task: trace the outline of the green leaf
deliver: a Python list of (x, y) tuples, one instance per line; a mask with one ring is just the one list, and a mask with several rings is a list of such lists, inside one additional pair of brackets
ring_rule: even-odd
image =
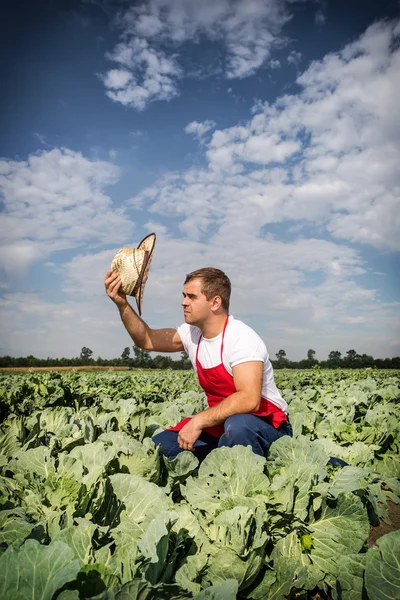
[(120, 466), (120, 470), (135, 475), (142, 477), (147, 480), (159, 484), (161, 477), (161, 467), (159, 449), (156, 449), (152, 440), (147, 437), (142, 443), (136, 440), (131, 440), (131, 445), (128, 452), (124, 452), (119, 455), (118, 460)]
[(169, 549), (170, 533), (172, 526), (177, 519), (176, 513), (172, 512), (160, 513), (153, 521), (152, 521), (143, 535), (138, 545), (139, 549), (146, 560), (146, 566), (143, 570), (145, 578), (153, 585), (161, 582), (161, 574), (165, 571)]
[(0, 446), (2, 450), (2, 454), (9, 458), (15, 455), (21, 447), (24, 436), (24, 418), (13, 415), (8, 418), (6, 426), (0, 430)]
[(70, 457), (80, 460), (84, 466), (85, 473), (81, 480), (89, 490), (105, 472), (109, 463), (112, 461), (116, 454), (115, 450), (111, 447), (106, 448), (102, 442), (97, 441), (83, 446), (78, 446), (72, 449), (70, 453)]
[(207, 563), (208, 557), (207, 553), (196, 547), (197, 552), (194, 554), (186, 556), (183, 563), (181, 565), (175, 572), (175, 580), (178, 585), (194, 594), (200, 592), (201, 588), (200, 584), (198, 582), (200, 575)]
[(200, 465), (198, 477), (188, 477), (185, 486), (181, 485), (181, 493), (193, 508), (203, 510), (210, 518), (224, 508), (231, 508), (236, 505), (247, 506), (255, 506), (259, 503), (265, 504), (266, 497), (270, 497), (270, 486), (268, 478), (264, 475), (265, 458), (255, 454), (250, 447), (236, 446), (232, 448), (220, 448), (212, 451)]
[(231, 547), (239, 556), (244, 557), (248, 555), (250, 551), (264, 547), (267, 539), (267, 535), (263, 530), (266, 520), (266, 515), (264, 509), (258, 507), (254, 510), (244, 507), (237, 506), (232, 509), (221, 512), (207, 528), (207, 534), (211, 541), (222, 547)]
[(370, 600), (391, 600), (400, 598), (400, 529), (389, 533), (378, 539), (376, 543), (379, 548), (370, 548), (367, 553), (365, 571), (365, 585)]
[(101, 434), (98, 438), (98, 440), (105, 444), (106, 447), (111, 446), (113, 447), (115, 452), (121, 452), (127, 455), (135, 453), (141, 444), (125, 432), (121, 431), (110, 431)]
[(289, 558), (280, 557), (278, 560), (274, 561), (274, 570), (276, 574), (276, 580), (271, 586), (264, 600), (281, 600), (289, 597), (291, 591), (295, 584), (296, 577), (296, 573), (298, 569), (298, 565), (296, 560)]
[(325, 477), (328, 457), (320, 448), (315, 446), (312, 442), (303, 436), (293, 439), (288, 436), (284, 436), (272, 444), (267, 465), (268, 471), (272, 475), (271, 490), (274, 494), (273, 498), (280, 504), (285, 512), (293, 512), (299, 518), (303, 520), (307, 519), (310, 500), (310, 493), (315, 485)]
[(35, 540), (29, 538), (18, 551), (10, 547), (0, 558), (0, 597), (16, 600), (37, 600), (51, 600), (55, 592), (68, 582), (74, 580), (80, 568), (80, 560), (73, 560), (73, 552), (71, 548), (62, 542), (55, 542), (45, 547)]
[[(117, 498), (123, 505), (125, 509), (121, 514), (121, 526), (125, 522), (131, 528), (133, 536), (138, 540), (144, 532), (151, 521), (162, 511), (166, 511), (172, 506), (172, 502), (166, 495), (163, 490), (156, 485), (146, 481), (138, 476), (126, 474), (118, 474), (110, 476), (110, 479), (114, 492)], [(117, 532), (114, 528), (114, 534)]]
[(367, 554), (348, 554), (341, 557), (338, 562), (339, 572), (337, 586), (340, 594), (339, 596), (341, 600), (362, 600), (365, 598), (364, 581), (364, 573), (366, 558)]
[(185, 451), (178, 454), (174, 460), (169, 460), (164, 457), (164, 463), (168, 473), (168, 479), (166, 487), (166, 491), (169, 493), (177, 484), (185, 481), (188, 477), (198, 466), (199, 462), (193, 452)]
[(301, 536), (300, 540), (302, 551), (308, 551), (314, 546), (312, 536), (308, 534), (305, 534)]
[(311, 563), (310, 553), (302, 550), (301, 543), (297, 532), (293, 531), (277, 542), (271, 555), (275, 565), (278, 564), (281, 558), (289, 558), (295, 560), (297, 565), (296, 574), (297, 578), (302, 580), (301, 585), (299, 582), (299, 588), (303, 588), (307, 590), (313, 590), (324, 577), (324, 573), (318, 568)]
[(81, 518), (77, 518), (74, 525), (60, 531), (53, 539), (53, 541), (60, 541), (66, 543), (74, 552), (74, 558), (77, 558), (84, 563), (88, 563), (91, 556), (92, 544), (92, 537), (98, 526), (85, 519)]
[(237, 581), (233, 579), (229, 579), (222, 583), (216, 584), (203, 590), (195, 596), (193, 600), (233, 600), (237, 597), (238, 587)]
[(256, 550), (249, 552), (245, 558), (241, 557), (232, 549), (219, 546), (215, 546), (215, 551), (209, 560), (207, 572), (202, 581), (203, 586), (209, 583), (213, 584), (218, 583), (222, 583), (229, 579), (235, 579), (239, 585), (239, 589), (244, 589), (252, 584), (262, 566), (263, 558), (263, 553), (261, 549)]
[(55, 462), (49, 449), (44, 446), (38, 446), (40, 447), (20, 451), (15, 454), (15, 460), (11, 460), (9, 467), (15, 472), (22, 471), (39, 477), (45, 479), (49, 476), (49, 471), (54, 469)]
[(31, 532), (35, 525), (29, 522), (26, 518), (24, 511), (20, 508), (16, 508), (14, 509), (0, 511), (0, 544), (4, 543), (10, 545), (18, 541), (22, 542)]
[(115, 600), (184, 600), (192, 598), (191, 594), (181, 588), (177, 585), (166, 585), (160, 584), (156, 586), (152, 586), (146, 582), (135, 578), (132, 582), (127, 583), (115, 597)]
[(342, 555), (359, 552), (368, 537), (369, 531), (369, 523), (366, 509), (362, 505), (361, 500), (350, 492), (339, 496), (338, 500), (335, 506), (324, 504), (320, 518), (308, 525), (314, 545), (310, 552), (312, 563), (323, 572), (330, 574), (336, 577), (338, 573), (338, 561)]
[(79, 600), (80, 596), (79, 597), (79, 592), (76, 590), (64, 590), (62, 593), (57, 596), (57, 600)]
[(332, 496), (336, 498), (338, 497), (340, 493), (355, 491), (361, 489), (365, 489), (368, 485), (368, 471), (359, 467), (345, 466), (337, 473), (331, 481), (327, 492)]

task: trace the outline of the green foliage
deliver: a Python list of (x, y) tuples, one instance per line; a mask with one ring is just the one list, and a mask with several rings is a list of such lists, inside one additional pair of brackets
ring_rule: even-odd
[[(378, 540), (377, 547), (368, 549), (369, 517), (387, 520), (387, 499), (399, 503), (400, 489), (399, 428), (399, 374), (373, 371), (323, 371), (318, 364), (303, 372), (279, 371), (277, 381), (288, 403), (295, 437), (283, 437), (272, 445), (268, 459), (255, 455), (249, 447), (220, 448), (211, 452), (201, 465), (191, 452), (182, 452), (173, 462), (161, 457), (151, 438), (155, 432), (205, 408), (205, 401), (192, 372), (72, 374), (49, 373), (0, 376), (0, 406), (2, 421), (0, 428), (0, 597), (21, 600), (39, 598), (50, 600), (150, 600), (166, 599), (229, 600), (238, 599), (284, 600), (316, 593), (339, 600), (377, 600), (400, 597), (399, 571), (400, 539), (397, 531)], [(342, 469), (327, 465), (330, 455), (345, 459), (350, 464)], [(315, 360), (311, 349), (307, 360)]]

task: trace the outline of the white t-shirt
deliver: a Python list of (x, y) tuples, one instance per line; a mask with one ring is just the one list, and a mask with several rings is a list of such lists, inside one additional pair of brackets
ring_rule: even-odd
[[(264, 365), (262, 397), (269, 400), (281, 409), (287, 413), (287, 405), (275, 384), (273, 370), (265, 344), (255, 331), (242, 322), (230, 315), (225, 332), (223, 354), (223, 364), (228, 373), (232, 375), (232, 367), (242, 363), (252, 361), (262, 361)], [(211, 368), (217, 366), (221, 363), (221, 354), (222, 332), (218, 336), (208, 339), (203, 337), (200, 344), (198, 358), (203, 368)], [(201, 331), (198, 327), (184, 323), (177, 328), (179, 336), (196, 372), (196, 353)]]

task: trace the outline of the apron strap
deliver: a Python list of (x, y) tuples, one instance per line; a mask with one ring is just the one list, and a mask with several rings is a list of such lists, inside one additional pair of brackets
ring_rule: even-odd
[[(228, 314), (224, 325), (222, 337), (221, 350), (220, 357), (221, 355), (221, 364), (222, 362), (223, 348), (225, 332), (228, 322), (229, 318), (229, 314)], [(196, 363), (197, 365), (199, 349), (201, 340), (203, 336), (201, 333), (196, 350)]]

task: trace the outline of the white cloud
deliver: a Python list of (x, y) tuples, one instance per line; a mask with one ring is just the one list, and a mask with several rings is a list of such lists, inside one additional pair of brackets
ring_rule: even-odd
[(281, 65), (280, 61), (276, 59), (271, 59), (269, 63), (270, 68), (273, 70), (279, 69), (281, 66)]
[(184, 129), (185, 132), (189, 134), (193, 134), (197, 139), (201, 139), (205, 134), (216, 126), (215, 122), (211, 120), (207, 120), (202, 122), (193, 121), (187, 125)]
[(287, 62), (290, 64), (297, 66), (299, 65), (302, 59), (302, 53), (294, 50), (292, 50), (289, 54), (287, 58)]
[(132, 225), (126, 217), (122, 209), (113, 208), (111, 198), (105, 194), (104, 189), (118, 180), (119, 170), (115, 165), (104, 161), (90, 161), (77, 152), (65, 149), (55, 149), (31, 156), (25, 161), (3, 161), (0, 167), (0, 188), (3, 199), (3, 211), (0, 216), (1, 258), (1, 266), (9, 272), (24, 270), (31, 264), (55, 251), (109, 242), (110, 229), (118, 229), (120, 236), (127, 236), (132, 229)]
[[(157, 244), (144, 299), (144, 317), (151, 327), (177, 326), (182, 320), (180, 304), (181, 287), (186, 272), (210, 264), (225, 270), (233, 281), (232, 313), (255, 327), (265, 340), (272, 356), (282, 346), (294, 360), (304, 357), (311, 346), (322, 360), (333, 348), (345, 352), (350, 348), (378, 356), (399, 354), (400, 303), (383, 302), (377, 289), (366, 281), (369, 271), (357, 242), (380, 249), (399, 249), (399, 197), (400, 127), (397, 116), (397, 91), (400, 80), (400, 51), (394, 42), (396, 24), (375, 24), (357, 41), (313, 64), (298, 78), (299, 94), (282, 96), (273, 105), (258, 103), (248, 123), (215, 131), (204, 149), (208, 167), (167, 174), (130, 201), (137, 210), (147, 210), (145, 229), (157, 232)], [(90, 161), (73, 151), (55, 150), (22, 161), (0, 161), (0, 179), (5, 201), (1, 235), (6, 241), (5, 267), (21, 269), (37, 259), (45, 261), (66, 297), (57, 303), (37, 294), (17, 294), (8, 279), (0, 303), (2, 345), (10, 354), (63, 355), (76, 356), (84, 344), (106, 358), (120, 353), (130, 340), (111, 301), (105, 296), (103, 280), (117, 247), (109, 250), (87, 248), (111, 241), (109, 231), (117, 231), (122, 245), (131, 243), (132, 225), (121, 210), (116, 210), (104, 190), (118, 179), (118, 168), (108, 162)], [(145, 9), (139, 25), (150, 37), (160, 35), (156, 10), (150, 20)], [(54, 251), (78, 247), (80, 252), (61, 266), (47, 260)], [(173, 31), (175, 40), (186, 39), (189, 24), (179, 21), (177, 12)], [(212, 8), (207, 4), (193, 5), (194, 12)], [(229, 1), (214, 4), (217, 15)], [(194, 132), (205, 123), (191, 122)], [(131, 64), (120, 67), (133, 72)], [(132, 35), (138, 35), (132, 20)]]
[(274, 105), (264, 104), (247, 124), (215, 131), (206, 149), (209, 169), (192, 169), (182, 175), (176, 174), (162, 180), (136, 198), (136, 203), (146, 200), (147, 205), (154, 199), (151, 210), (181, 217), (181, 231), (200, 239), (212, 222), (219, 225), (242, 218), (243, 207), (246, 207), (246, 218), (257, 230), (269, 223), (283, 223), (287, 220), (315, 224), (339, 238), (397, 252), (400, 248), (400, 178), (398, 166), (400, 162), (400, 122), (397, 116), (397, 91), (400, 85), (400, 48), (394, 43), (395, 23), (378, 23), (369, 28), (360, 39), (346, 47), (339, 53), (327, 55), (322, 61), (314, 62), (297, 80), (302, 89), (300, 94), (280, 97)]
[[(400, 48), (393, 42), (396, 25), (392, 22), (373, 25), (358, 41), (312, 65), (297, 79), (301, 89), (297, 95), (283, 96), (272, 105), (264, 104), (248, 123), (214, 132), (206, 148), (207, 168), (192, 168), (186, 172), (169, 174), (132, 200), (136, 207), (144, 206), (154, 214), (176, 217), (185, 242), (165, 241), (163, 259), (173, 265), (174, 273), (210, 264), (224, 268), (232, 278), (235, 292), (234, 311), (240, 315), (263, 315), (266, 322), (264, 336), (278, 346), (283, 329), (287, 328), (287, 343), (299, 353), (301, 342), (305, 353), (307, 342), (300, 340), (298, 347), (289, 336), (301, 324), (325, 355), (336, 346), (345, 351), (342, 344), (358, 342), (357, 351), (380, 355), (399, 338), (399, 305), (381, 302), (377, 290), (364, 286), (360, 277), (369, 274), (359, 251), (347, 244), (356, 242), (384, 250), (399, 250), (400, 131), (395, 106), (400, 73)], [(321, 239), (331, 233), (340, 243)], [(163, 281), (163, 271), (158, 271), (158, 282)], [(314, 237), (307, 230), (307, 226), (314, 227)], [(291, 242), (283, 242), (289, 231)], [(268, 235), (269, 228), (280, 233)]]
[[(29, 294), (29, 298), (24, 294), (6, 293), (0, 300), (0, 325), (2, 332), (1, 352), (3, 355), (26, 356), (30, 354), (44, 358), (48, 356), (59, 357), (73, 357), (79, 356), (81, 348), (85, 346), (90, 347), (96, 356), (110, 357), (121, 354), (123, 348), (132, 343), (127, 333), (121, 328), (115, 308), (106, 296), (85, 300), (79, 299), (55, 302), (33, 293)], [(105, 344), (105, 332), (108, 338)]]
[[(175, 53), (184, 43), (197, 42), (202, 35), (214, 42), (219, 42), (225, 49), (225, 76), (229, 79), (249, 77), (268, 61), (272, 47), (279, 41), (282, 27), (291, 17), (290, 9), (294, 4), (289, 0), (249, 0), (245, 2), (238, 0), (204, 0), (197, 2), (190, 0), (151, 0), (136, 4), (118, 16), (117, 24), (121, 30), (122, 40), (107, 57), (118, 64), (118, 68), (109, 70), (103, 77), (108, 96), (115, 101), (142, 111), (150, 101), (169, 100), (178, 94), (178, 81), (184, 75)], [(271, 68), (276, 68), (276, 62)]]
[[(242, 223), (230, 222), (203, 241), (195, 241), (189, 236), (178, 239), (169, 235), (165, 227), (153, 222), (147, 223), (147, 230), (157, 231), (157, 243), (144, 297), (144, 317), (151, 327), (175, 327), (182, 322), (181, 297), (182, 284), (186, 273), (205, 265), (214, 265), (228, 273), (233, 282), (232, 313), (250, 324), (257, 318), (256, 329), (265, 340), (272, 356), (282, 346), (293, 360), (303, 358), (309, 346), (317, 350), (317, 357), (323, 359), (333, 348), (345, 352), (349, 347), (378, 356), (387, 356), (389, 346), (397, 352), (399, 304), (380, 303), (375, 290), (364, 289), (356, 278), (364, 273), (363, 262), (357, 251), (346, 246), (316, 239), (299, 239), (294, 242), (283, 242), (271, 236), (257, 237), (248, 227), (246, 214), (242, 214)], [(116, 308), (105, 294), (103, 280), (118, 247), (94, 253), (84, 252), (57, 269), (64, 281), (62, 286), (63, 300), (52, 302), (46, 296), (35, 293), (23, 294), (7, 291), (0, 300), (0, 319), (3, 353), (14, 355), (59, 356), (77, 356), (84, 345), (105, 358), (119, 355), (123, 348), (132, 343), (122, 325)]]
[(127, 86), (127, 85), (132, 79), (132, 72), (122, 69), (113, 69), (108, 71), (103, 81), (106, 87), (112, 90), (118, 90)]
[(326, 16), (322, 9), (320, 9), (316, 11), (315, 16), (315, 21), (317, 25), (324, 25), (326, 22)]
[(181, 75), (181, 69), (173, 56), (169, 57), (161, 50), (151, 47), (145, 39), (134, 37), (129, 44), (122, 42), (108, 55), (109, 59), (119, 64), (123, 68), (109, 70), (103, 77), (103, 81), (107, 90), (107, 94), (111, 99), (124, 105), (133, 107), (142, 111), (148, 103), (157, 100), (169, 100), (178, 94), (176, 81)]
[[(181, 298), (182, 285), (186, 273), (205, 265), (213, 265), (226, 271), (233, 282), (232, 313), (246, 322), (257, 319), (257, 330), (265, 340), (272, 355), (283, 346), (294, 360), (304, 357), (309, 346), (315, 348), (321, 360), (333, 349), (347, 350), (346, 343), (358, 351), (384, 357), (390, 344), (396, 349), (400, 304), (381, 303), (375, 290), (367, 289), (357, 282), (357, 277), (364, 274), (364, 264), (357, 251), (349, 247), (317, 239), (299, 239), (294, 242), (282, 242), (271, 236), (258, 237), (246, 227), (246, 217), (244, 213), (244, 232), (241, 223), (228, 223), (215, 234), (202, 241), (196, 241), (188, 237), (177, 239), (168, 234), (165, 228), (150, 222), (147, 229), (157, 231), (157, 242), (144, 300), (144, 317), (151, 327), (174, 327), (182, 323)], [(8, 341), (14, 348), (24, 340), (27, 352), (37, 353), (38, 335), (25, 336), (25, 328), (35, 319), (35, 328), (40, 329), (41, 348), (45, 355), (76, 355), (85, 344), (104, 357), (115, 356), (130, 340), (121, 324), (117, 310), (105, 294), (103, 280), (117, 248), (92, 254), (86, 253), (75, 257), (61, 268), (65, 278), (63, 292), (73, 299), (53, 304), (34, 294), (28, 304), (25, 297), (9, 293), (0, 303), (0, 314), (8, 313), (4, 320), (7, 332), (13, 322), (13, 335), (7, 336)]]
[(0, 245), (0, 265), (10, 278), (11, 277), (25, 273), (28, 267), (42, 258), (46, 253), (39, 243), (26, 241), (22, 240)]
[(42, 145), (46, 146), (47, 144), (47, 140), (45, 136), (39, 133), (34, 132), (34, 134), (33, 134), (39, 141)]

